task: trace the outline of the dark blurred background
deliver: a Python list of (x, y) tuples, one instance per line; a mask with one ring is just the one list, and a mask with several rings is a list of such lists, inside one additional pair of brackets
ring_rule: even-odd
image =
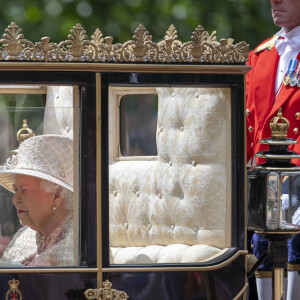
[(40, 41), (41, 37), (49, 36), (52, 42), (59, 42), (65, 40), (73, 26), (80, 23), (87, 32), (89, 40), (96, 28), (100, 29), (104, 36), (114, 36), (114, 41), (123, 43), (132, 38), (134, 31), (139, 24), (143, 24), (153, 36), (153, 41), (157, 42), (163, 39), (168, 28), (172, 23), (177, 28), (179, 40), (183, 42), (189, 41), (193, 31), (200, 24), (211, 34), (213, 30), (217, 30), (217, 40), (232, 37), (236, 42), (245, 41), (250, 44), (250, 50), (265, 39), (278, 31), (272, 21), (269, 0), (1, 0), (0, 19), (0, 34), (3, 35), (4, 31), (11, 22), (15, 22), (23, 31), (25, 38), (33, 42)]

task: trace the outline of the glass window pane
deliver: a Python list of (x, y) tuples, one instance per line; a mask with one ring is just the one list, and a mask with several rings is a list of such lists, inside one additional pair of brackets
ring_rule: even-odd
[(126, 95), (121, 98), (120, 107), (120, 151), (123, 156), (138, 156), (157, 155), (157, 152), (155, 140), (157, 121), (157, 108), (158, 102), (157, 95), (153, 94), (135, 94), (133, 95)]
[(280, 191), (279, 182), (280, 178), (279, 174), (274, 172), (275, 173), (270, 173), (268, 177), (268, 185), (267, 212), (267, 226), (269, 230), (273, 230), (278, 229), (280, 220), (279, 218), (280, 214), (280, 205), (279, 201), (280, 197)]
[(79, 205), (78, 200), (79, 184), (79, 108), (78, 87), (66, 86), (46, 86), (46, 94), (22, 94), (18, 93), (2, 94), (0, 89), (0, 111), (1, 135), (2, 141), (0, 151), (0, 267), (19, 267), (74, 266), (79, 265), (78, 245), (79, 241)]
[(281, 177), (282, 186), (282, 190), (281, 201), (282, 211), (281, 228), (288, 229), (293, 229), (295, 230), (300, 228), (300, 174), (286, 174)]
[[(157, 157), (137, 156), (124, 157), (116, 151), (118, 143), (118, 129), (121, 112), (118, 105), (122, 98), (136, 94), (139, 98), (142, 88), (132, 87), (111, 87), (109, 96), (110, 100), (109, 107), (110, 126), (109, 206), (110, 264), (191, 263), (209, 261), (225, 253), (232, 246), (231, 229), (231, 115), (231, 88), (171, 87), (151, 87), (158, 96), (157, 120), (154, 137), (151, 147), (157, 147)], [(139, 120), (140, 128), (148, 127), (140, 104), (134, 113)], [(143, 130), (141, 135), (148, 136)]]

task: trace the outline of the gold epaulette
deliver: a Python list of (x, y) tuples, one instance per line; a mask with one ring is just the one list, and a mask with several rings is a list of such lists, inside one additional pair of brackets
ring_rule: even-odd
[(258, 53), (266, 49), (270, 50), (269, 51), (274, 47), (275, 43), (275, 41), (280, 37), (276, 35), (274, 35), (273, 38), (266, 42), (256, 48), (254, 52), (257, 53)]

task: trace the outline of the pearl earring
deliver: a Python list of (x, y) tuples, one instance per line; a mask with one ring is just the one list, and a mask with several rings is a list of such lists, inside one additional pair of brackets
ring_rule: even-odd
[(55, 211), (57, 209), (55, 205), (52, 206), (53, 211)]

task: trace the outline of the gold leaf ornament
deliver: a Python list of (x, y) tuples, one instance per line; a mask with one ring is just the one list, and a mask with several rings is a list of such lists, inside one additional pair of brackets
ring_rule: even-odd
[(125, 300), (129, 298), (126, 292), (122, 291), (119, 291), (115, 289), (112, 289), (112, 283), (107, 280), (103, 283), (103, 287), (98, 289), (89, 289), (84, 292), (85, 298), (89, 300), (97, 299), (106, 300)]
[(101, 63), (105, 62), (128, 63), (136, 62), (153, 63), (178, 63), (182, 62), (186, 63), (203, 64), (209, 63), (218, 64), (229, 64), (244, 63), (248, 60), (249, 45), (244, 42), (233, 44), (233, 39), (221, 39), (219, 43), (216, 38), (216, 33), (215, 31), (210, 35), (200, 24), (192, 34), (190, 41), (184, 43), (178, 40), (176, 27), (172, 24), (167, 30), (163, 40), (155, 44), (150, 33), (141, 23), (134, 32), (133, 39), (122, 43), (113, 44), (113, 37), (108, 36), (104, 37), (103, 33), (97, 28), (89, 40), (84, 28), (79, 23), (71, 29), (67, 40), (56, 43), (50, 42), (50, 37), (44, 37), (38, 42), (34, 43), (24, 38), (21, 27), (20, 29), (13, 21), (5, 30), (3, 37), (0, 41), (0, 61), (28, 61), (51, 62), (64, 62), (68, 61), (79, 62), (94, 62)]

